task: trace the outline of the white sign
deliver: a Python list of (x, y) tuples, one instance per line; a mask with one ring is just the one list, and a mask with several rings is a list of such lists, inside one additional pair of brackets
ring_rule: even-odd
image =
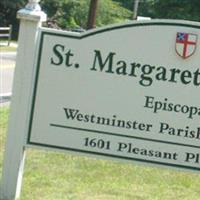
[(198, 37), (200, 33), (199, 26), (179, 21), (148, 21), (119, 25), (80, 34), (44, 29), (40, 29), (39, 52), (37, 58), (37, 66), (30, 124), (27, 144), (72, 151), (146, 163), (163, 165), (194, 170), (200, 170), (200, 107), (199, 100), (200, 70), (199, 61), (200, 53)]

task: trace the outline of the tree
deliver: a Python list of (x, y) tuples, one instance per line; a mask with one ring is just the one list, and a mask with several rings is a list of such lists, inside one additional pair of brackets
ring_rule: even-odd
[[(48, 17), (52, 20), (56, 21), (59, 26), (64, 29), (68, 28), (81, 27), (86, 28), (90, 0), (84, 0), (80, 1), (76, 0), (43, 0), (42, 3), (43, 10), (47, 12)], [(131, 12), (125, 8), (124, 8), (118, 3), (114, 2), (110, 0), (102, 0), (104, 1), (99, 1), (99, 4), (97, 12), (97, 23), (96, 21), (97, 26), (102, 26), (108, 24), (115, 23), (123, 20), (131, 16)]]
[[(151, 17), (151, 18), (172, 19), (180, 19), (196, 21), (200, 21), (200, 14), (199, 16), (200, 10), (200, 1), (198, 0), (140, 0), (138, 15)], [(119, 3), (123, 6), (132, 11), (133, 7), (134, 0), (112, 0)]]
[[(196, 21), (200, 21), (200, 0), (141, 0), (139, 5), (138, 14), (142, 16), (147, 16), (153, 18), (184, 19)], [(86, 28), (89, 6), (90, 0), (41, 0), (42, 9), (46, 12), (49, 20), (56, 22), (59, 27), (63, 29), (69, 29), (77, 27), (81, 27)], [(131, 18), (133, 8), (134, 0), (100, 0), (98, 8), (97, 15), (96, 26), (103, 26), (109, 24), (120, 22)], [(7, 26), (10, 24), (12, 24), (14, 28), (14, 33), (17, 33), (18, 24), (18, 20), (16, 18), (16, 12), (27, 4), (28, 0), (0, 0), (0, 26)]]
[(18, 31), (18, 20), (16, 18), (16, 14), (19, 9), (24, 7), (26, 0), (1, 0), (0, 3), (0, 9), (1, 7), (0, 14), (0, 27), (9, 26), (11, 23), (13, 27), (13, 31), (15, 38), (16, 36), (15, 32), (16, 34)]
[[(41, 0), (41, 4), (42, 8), (47, 14), (48, 20), (56, 22), (59, 27), (63, 29), (69, 29), (77, 27), (81, 27), (86, 28), (89, 5), (90, 0), (80, 0), (82, 1), (76, 0)], [(97, 26), (101, 26), (122, 21), (130, 16), (131, 16), (131, 12), (125, 8), (124, 8), (118, 3), (111, 0), (104, 0), (99, 2), (99, 7), (97, 13)], [(13, 33), (15, 33), (15, 38), (18, 31), (18, 20), (16, 19), (16, 15), (17, 11), (25, 6), (28, 2), (28, 0), (1, 0), (0, 3), (1, 10), (0, 11), (0, 26), (7, 26), (12, 23), (14, 29)]]
[(198, 0), (167, 0), (169, 1), (161, 0), (155, 0), (153, 4), (154, 8), (154, 17), (159, 18), (178, 19), (191, 20), (196, 21), (200, 21), (200, 14), (199, 16), (200, 8), (200, 1)]
[(16, 18), (16, 14), (17, 10), (23, 7), (25, 2), (25, 0), (1, 0), (0, 3), (0, 9), (1, 7), (0, 16), (0, 26), (5, 26), (10, 24), (13, 20), (14, 19)]

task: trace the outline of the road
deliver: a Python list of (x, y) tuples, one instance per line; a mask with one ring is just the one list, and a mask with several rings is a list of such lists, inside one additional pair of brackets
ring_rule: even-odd
[(15, 62), (16, 58), (16, 52), (0, 52), (0, 102), (1, 106), (5, 104), (5, 102), (11, 101), (10, 100), (12, 92), (12, 86), (14, 71)]

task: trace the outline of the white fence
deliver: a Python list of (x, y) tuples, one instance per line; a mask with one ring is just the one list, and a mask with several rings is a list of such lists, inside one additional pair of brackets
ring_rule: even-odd
[(7, 38), (7, 45), (9, 46), (10, 45), (12, 30), (12, 25), (8, 26), (10, 27), (0, 27), (0, 38)]

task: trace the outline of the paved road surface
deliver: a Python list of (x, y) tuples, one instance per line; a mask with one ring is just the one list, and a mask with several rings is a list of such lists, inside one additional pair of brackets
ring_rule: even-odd
[(0, 95), (5, 94), (12, 93), (12, 83), (14, 72), (14, 67), (11, 68), (11, 67), (7, 68), (0, 68)]
[(15, 61), (16, 59), (16, 52), (0, 52), (0, 58), (4, 60), (10, 60)]
[(6, 53), (4, 52), (0, 52), (0, 104), (1, 106), (5, 104), (3, 103), (10, 101), (11, 96), (12, 92), (12, 86), (14, 71), (15, 62), (16, 58), (16, 52), (10, 52)]

